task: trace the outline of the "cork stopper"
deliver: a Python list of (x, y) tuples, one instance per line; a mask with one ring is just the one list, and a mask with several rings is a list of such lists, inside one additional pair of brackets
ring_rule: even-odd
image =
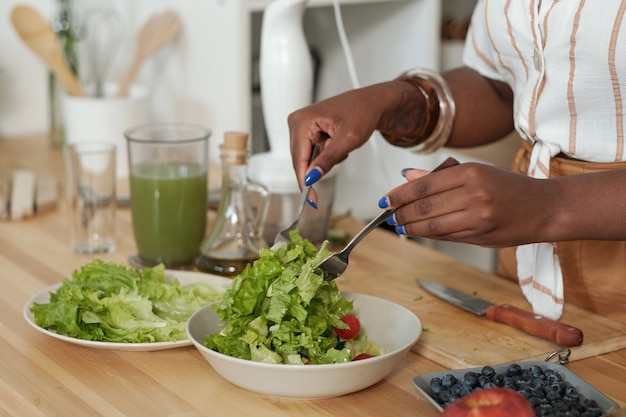
[(248, 152), (247, 146), (248, 138), (248, 134), (244, 132), (224, 132), (224, 142), (221, 148), (223, 160), (224, 163), (235, 164), (245, 164)]

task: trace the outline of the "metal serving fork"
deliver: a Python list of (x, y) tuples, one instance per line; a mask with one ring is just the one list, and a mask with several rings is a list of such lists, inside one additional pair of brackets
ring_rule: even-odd
[[(304, 210), (307, 200), (311, 185), (303, 187), (299, 200), (298, 205), (298, 211), (295, 219), (291, 225), (284, 229), (279, 232), (276, 236), (274, 242), (274, 248), (277, 244), (284, 243), (289, 243), (291, 240), (289, 236), (290, 231), (294, 230), (298, 225)], [(309, 163), (319, 154), (320, 150), (319, 146), (315, 144)]]
[(310, 185), (304, 187), (300, 195), (298, 206), (298, 211), (295, 219), (291, 225), (284, 229), (279, 232), (276, 236), (274, 242), (274, 246), (281, 243), (289, 243), (291, 240), (289, 236), (289, 232), (293, 230), (297, 227), (302, 215), (307, 199), (309, 191), (311, 187)]
[(325, 280), (330, 281), (335, 279), (347, 269), (348, 265), (348, 258), (351, 251), (364, 237), (381, 224), (391, 215), (395, 212), (396, 209), (389, 209), (382, 212), (371, 221), (353, 237), (353, 239), (340, 251), (332, 254), (327, 257), (312, 269), (319, 268), (325, 271)]
[[(360, 231), (353, 238), (341, 251), (331, 254), (312, 269), (322, 269), (325, 273), (325, 280), (330, 281), (335, 279), (347, 269), (349, 255), (352, 250), (364, 237), (381, 224), (391, 215), (397, 210), (395, 209), (387, 209), (381, 213), (372, 220)], [(455, 159), (450, 157), (445, 160), (439, 165), (431, 171), (431, 173), (460, 163)]]

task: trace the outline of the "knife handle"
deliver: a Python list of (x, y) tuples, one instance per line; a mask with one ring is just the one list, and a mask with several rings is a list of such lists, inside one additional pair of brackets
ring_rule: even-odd
[(548, 340), (552, 341), (560, 345), (569, 347), (578, 346), (583, 342), (583, 334), (581, 330), (577, 328), (533, 313), (507, 304), (490, 306), (486, 312), (487, 318), (493, 321), (506, 324), (532, 335)]

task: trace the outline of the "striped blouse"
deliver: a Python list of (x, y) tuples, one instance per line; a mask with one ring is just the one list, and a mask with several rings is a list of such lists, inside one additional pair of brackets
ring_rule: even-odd
[[(624, 123), (626, 88), (626, 23), (624, 19), (626, 0), (478, 0), (471, 22), (464, 53), (464, 64), (487, 77), (508, 83), (514, 92), (514, 124), (521, 136), (534, 144), (529, 163), (528, 175), (537, 178), (550, 178), (550, 159), (561, 153), (576, 159), (592, 162), (620, 162), (626, 160), (624, 145)], [(553, 243), (541, 242), (520, 246), (516, 249), (517, 271), (520, 287), (536, 313), (553, 318), (561, 317), (564, 300), (564, 280), (558, 256)]]
[(626, 1), (606, 0), (478, 0), (468, 35), (464, 56), (464, 63), (487, 77), (509, 83), (515, 94), (515, 125), (521, 136), (534, 142), (538, 140), (549, 144), (553, 154), (560, 152), (577, 159), (595, 162), (626, 161), (624, 145), (625, 128), (624, 123), (626, 88), (626, 23), (624, 19)]

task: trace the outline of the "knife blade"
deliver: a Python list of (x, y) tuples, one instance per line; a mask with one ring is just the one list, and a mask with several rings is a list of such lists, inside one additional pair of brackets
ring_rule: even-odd
[(562, 346), (572, 347), (581, 345), (583, 338), (583, 334), (581, 330), (573, 326), (526, 311), (508, 304), (496, 304), (433, 281), (417, 278), (416, 282), (426, 291), (454, 305), (480, 316), (485, 316), (492, 321), (509, 325), (523, 331), (528, 334), (552, 341)]

